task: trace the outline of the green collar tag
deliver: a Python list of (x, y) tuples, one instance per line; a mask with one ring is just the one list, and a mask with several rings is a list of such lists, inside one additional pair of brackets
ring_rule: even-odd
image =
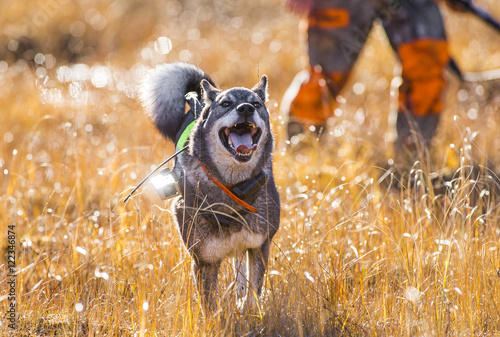
[(192, 130), (194, 126), (196, 121), (193, 121), (185, 128), (178, 140), (176, 146), (177, 149), (182, 149), (186, 144), (188, 140)]

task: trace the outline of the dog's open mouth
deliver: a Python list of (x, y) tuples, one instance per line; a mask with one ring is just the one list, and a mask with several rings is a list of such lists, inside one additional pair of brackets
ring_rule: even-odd
[(225, 147), (233, 156), (237, 160), (241, 162), (246, 162), (250, 160), (263, 131), (252, 123), (246, 122), (240, 122), (242, 123), (237, 123), (229, 127), (224, 127), (219, 130), (219, 136), (222, 143)]

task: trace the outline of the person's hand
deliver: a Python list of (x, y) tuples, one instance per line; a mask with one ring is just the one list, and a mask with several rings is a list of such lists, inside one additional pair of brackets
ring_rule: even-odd
[(445, 2), (447, 5), (447, 6), (456, 11), (463, 12), (467, 11), (467, 4), (471, 2), (471, 0), (445, 0)]

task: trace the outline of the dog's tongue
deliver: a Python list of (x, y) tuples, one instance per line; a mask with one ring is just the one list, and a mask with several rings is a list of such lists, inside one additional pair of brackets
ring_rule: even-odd
[(252, 144), (252, 138), (250, 133), (246, 133), (239, 135), (237, 133), (232, 132), (230, 135), (232, 143), (236, 152), (247, 152), (253, 149), (258, 145)]

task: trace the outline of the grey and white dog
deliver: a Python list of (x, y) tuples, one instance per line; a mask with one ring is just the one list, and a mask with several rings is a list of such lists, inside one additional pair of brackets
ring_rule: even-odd
[[(280, 202), (273, 176), (272, 163), (273, 136), (270, 129), (269, 114), (265, 104), (267, 97), (267, 76), (263, 76), (255, 87), (251, 89), (236, 87), (223, 91), (215, 87), (209, 76), (196, 66), (184, 63), (171, 63), (159, 66), (152, 71), (143, 85), (142, 96), (144, 104), (159, 131), (168, 139), (177, 142), (185, 117), (185, 94), (194, 90), (202, 99), (203, 109), (200, 117), (196, 119), (187, 144), (189, 149), (178, 157), (177, 165), (184, 173), (180, 184), (181, 194), (175, 201), (173, 206), (180, 234), (193, 261), (193, 271), (205, 311), (212, 312), (217, 306), (217, 281), (222, 260), (229, 257), (233, 258), (236, 276), (235, 283), (239, 304), (243, 308), (254, 307), (261, 293), (272, 238), (278, 230), (280, 219)], [(232, 187), (251, 182), (250, 193), (234, 198)]]

